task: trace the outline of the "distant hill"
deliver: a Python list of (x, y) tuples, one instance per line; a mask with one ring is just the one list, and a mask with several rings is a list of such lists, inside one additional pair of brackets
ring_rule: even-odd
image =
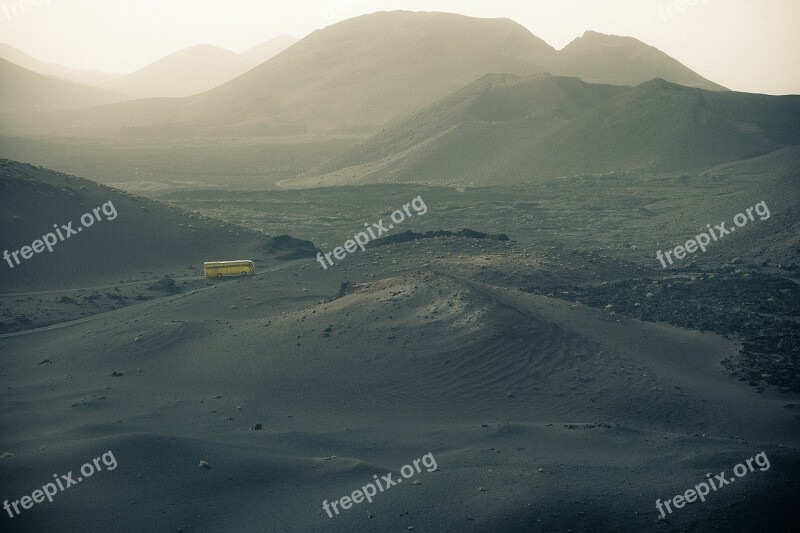
[(202, 46), (183, 51), (111, 84), (116, 90), (152, 95), (193, 93), (223, 83), (208, 91), (186, 98), (136, 100), (77, 113), (6, 121), (6, 133), (79, 135), (101, 137), (121, 135), (139, 140), (173, 140), (182, 138), (320, 135), (370, 135), (399, 122), (415, 112), (488, 73), (497, 72), (524, 76), (539, 72), (585, 71), (588, 78), (602, 77), (595, 62), (602, 61), (610, 65), (604, 78), (617, 86), (647, 80), (656, 75), (682, 83), (707, 87), (714, 85), (658, 51), (633, 39), (587, 34), (560, 53), (513, 20), (472, 18), (456, 14), (397, 11), (375, 13), (350, 19), (315, 32), (264, 63), (227, 82), (234, 75), (249, 68), (240, 61), (252, 61), (214, 47)]
[(173, 53), (131, 74), (115, 74), (92, 70), (79, 70), (41, 61), (5, 43), (0, 43), (0, 58), (31, 71), (47, 76), (79, 84), (105, 88), (131, 96), (143, 98), (154, 97), (178, 97), (195, 95), (225, 83), (273, 57), (297, 42), (298, 38), (286, 35), (280, 35), (240, 54), (210, 45), (199, 45)]
[(183, 97), (198, 94), (223, 84), (259, 65), (256, 60), (207, 44), (191, 47), (171, 54), (133, 73), (111, 81), (104, 86), (108, 88), (127, 95), (143, 98), (156, 97)]
[(546, 55), (552, 50), (548, 45), (514, 22), (504, 19), (478, 19), (442, 13), (391, 12), (368, 15), (345, 21), (315, 32), (282, 53), (243, 76), (193, 100), (190, 121), (219, 123), (236, 123), (251, 130), (289, 134), (311, 132), (367, 132), (392, 123), (488, 72), (498, 70), (519, 73), (530, 73), (539, 69), (530, 60), (539, 52)]
[(69, 68), (58, 64), (43, 62), (5, 43), (0, 43), (0, 58), (31, 71), (51, 77), (59, 78), (63, 80), (83, 85), (87, 85), (99, 87), (122, 75), (115, 74), (94, 70), (81, 70)]
[(6, 124), (6, 128), (46, 134), (66, 132), (100, 136), (118, 134), (145, 138), (215, 135), (222, 131), (227, 135), (293, 135), (311, 133), (338, 134), (368, 134), (397, 121), (441, 97), (490, 71), (500, 70), (526, 74), (540, 70), (529, 61), (535, 55), (547, 56), (554, 50), (515, 22), (504, 19), (478, 19), (442, 13), (391, 12), (369, 15), (348, 20), (315, 32), (265, 63), (216, 89), (189, 98), (135, 100), (76, 114), (63, 114)]
[(258, 64), (263, 63), (282, 52), (300, 40), (299, 38), (287, 35), (280, 35), (252, 48), (240, 54)]
[(101, 221), (53, 246), (52, 254), (46, 249), (12, 268), (0, 258), (0, 285), (2, 292), (95, 285), (105, 282), (115, 283), (130, 277), (141, 279), (143, 274), (159, 275), (193, 266), (200, 276), (203, 261), (264, 257), (260, 250), (269, 239), (265, 235), (199, 216), (84, 179), (7, 160), (0, 160), (0, 250), (18, 251), (53, 230), (53, 224), (66, 225), (71, 221), (73, 230), (80, 227), (80, 216), (110, 201), (117, 216), (111, 220), (101, 211)]
[(659, 78), (682, 85), (710, 90), (726, 90), (725, 88), (704, 78), (661, 51), (634, 38), (609, 35), (588, 31), (581, 37), (573, 41), (557, 54), (556, 64), (550, 70), (551, 74), (579, 77), (587, 82), (620, 85), (637, 85), (655, 78)]
[(436, 184), (485, 185), (500, 183), (528, 182), (538, 177), (613, 172), (660, 172), (699, 169), (764, 154), (800, 143), (800, 96), (783, 97), (700, 90), (656, 80), (633, 87), (589, 84), (579, 79), (541, 75), (522, 77), (491, 74), (437, 102), (403, 122), (350, 149), (303, 178), (283, 181), (283, 185), (308, 186), (382, 182), (387, 183), (415, 182)]
[(27, 110), (76, 108), (94, 106), (119, 101), (125, 99), (120, 95), (100, 88), (79, 85), (45, 76), (16, 65), (0, 58), (0, 110), (12, 110), (16, 112)]

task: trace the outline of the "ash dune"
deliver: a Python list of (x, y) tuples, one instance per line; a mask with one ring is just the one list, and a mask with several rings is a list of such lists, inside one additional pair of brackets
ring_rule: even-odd
[[(64, 465), (98, 448), (114, 450), (120, 467), (81, 484), (42, 512), (26, 514), (11, 527), (79, 529), (82, 516), (100, 514), (105, 504), (117, 509), (117, 531), (182, 527), (260, 531), (265, 524), (242, 517), (269, 508), (269, 526), (282, 531), (388, 529), (439, 523), (447, 530), (521, 531), (532, 526), (562, 529), (575, 524), (577, 502), (586, 528), (599, 521), (618, 528), (650, 529), (656, 515), (632, 510), (652, 508), (652, 500), (702, 478), (709, 467), (727, 468), (757, 448), (767, 450), (776, 472), (759, 473), (750, 486), (783, 502), (778, 490), (797, 457), (776, 445), (797, 446), (796, 422), (777, 396), (759, 394), (718, 371), (718, 361), (735, 351), (735, 344), (720, 337), (624, 319), (618, 322), (604, 313), (469, 280), (448, 272), (410, 273), (359, 283), (332, 301), (333, 280), (309, 264), (303, 269), (284, 268), (263, 276), (210, 286), (172, 299), (117, 311), (115, 316), (52, 331), (0, 340), (7, 356), (6, 371), (16, 378), (2, 394), (3, 407), (15, 407), (4, 423), (4, 446), (15, 455), (4, 459), (3, 491), (17, 487), (21, 479), (46, 479), (59, 458)], [(369, 509), (352, 509), (331, 521), (319, 505), (368, 481), (373, 473), (393, 471), (425, 450), (436, 454), (439, 472), (419, 474), (420, 486), (402, 485), (376, 499)], [(748, 512), (747, 499), (734, 492), (709, 503), (705, 514), (722, 524), (754, 524), (763, 516)], [(698, 514), (689, 511), (673, 519), (685, 528), (699, 523)], [(45, 442), (54, 449), (46, 464), (39, 464), (37, 448)], [(25, 356), (29, 351), (52, 354), (45, 366)], [(652, 453), (683, 467), (674, 477)], [(49, 404), (45, 417), (26, 418)], [(138, 480), (122, 490), (118, 478)], [(201, 458), (212, 466), (208, 471), (196, 467)], [(263, 431), (247, 431), (256, 422), (263, 424)], [(607, 480), (606, 470), (616, 471), (615, 480)], [(298, 299), (296, 284), (308, 290)], [(221, 504), (220, 490), (231, 498)]]

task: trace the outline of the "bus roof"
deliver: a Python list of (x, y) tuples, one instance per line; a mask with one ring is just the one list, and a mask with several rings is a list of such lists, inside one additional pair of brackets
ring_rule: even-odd
[(251, 264), (254, 262), (251, 260), (234, 260), (230, 261), (212, 261), (204, 262), (204, 266), (221, 266), (228, 265), (247, 264)]

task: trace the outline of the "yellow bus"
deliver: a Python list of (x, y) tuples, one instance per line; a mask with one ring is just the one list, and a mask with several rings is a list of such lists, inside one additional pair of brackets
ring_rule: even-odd
[(235, 261), (218, 261), (204, 262), (204, 274), (207, 278), (239, 275), (243, 276), (255, 274), (255, 266), (252, 260), (237, 260)]

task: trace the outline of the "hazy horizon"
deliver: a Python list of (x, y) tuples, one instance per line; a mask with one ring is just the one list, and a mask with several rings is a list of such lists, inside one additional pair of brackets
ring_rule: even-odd
[(207, 1), (176, 0), (166, 5), (152, 0), (104, 2), (97, 0), (42, 0), (32, 1), (8, 0), (0, 4), (0, 40), (41, 60), (75, 68), (120, 73), (131, 73), (167, 55), (198, 44), (210, 44), (239, 53), (282, 34), (303, 38), (317, 29), (354, 17), (377, 11), (405, 10), (416, 11), (443, 11), (484, 18), (504, 17), (514, 20), (558, 50), (587, 31), (634, 37), (663, 51), (706, 78), (737, 91), (773, 94), (800, 94), (800, 73), (792, 58), (800, 54), (800, 36), (793, 29), (793, 22), (800, 19), (800, 4), (786, 0), (771, 0), (768, 9), (743, 0), (722, 3), (718, 0), (697, 0), (692, 7), (691, 2), (614, 0), (599, 5), (588, 0), (525, 2), (503, 0), (487, 5), (478, 1), (428, 0), (341, 0), (330, 2), (302, 0), (292, 4), (243, 0), (233, 6)]

